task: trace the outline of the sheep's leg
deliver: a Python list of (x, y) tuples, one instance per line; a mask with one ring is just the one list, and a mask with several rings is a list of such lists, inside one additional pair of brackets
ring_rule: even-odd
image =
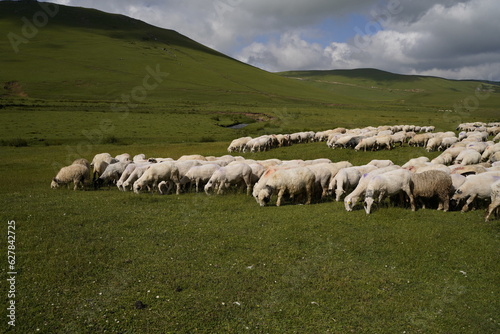
[(463, 207), (461, 211), (464, 212), (465, 212), (469, 210), (469, 205), (473, 202), (476, 197), (476, 195), (471, 195), (467, 200)]
[(276, 206), (281, 206), (281, 202), (285, 191), (285, 188), (283, 188), (279, 190), (278, 194), (277, 203), (276, 201)]

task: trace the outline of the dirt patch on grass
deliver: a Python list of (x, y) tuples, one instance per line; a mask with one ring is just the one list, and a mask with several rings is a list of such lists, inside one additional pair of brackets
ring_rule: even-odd
[(22, 88), (21, 84), (17, 81), (8, 81), (10, 82), (5, 82), (3, 87), (5, 92), (5, 95), (9, 96), (28, 97), (26, 93)]

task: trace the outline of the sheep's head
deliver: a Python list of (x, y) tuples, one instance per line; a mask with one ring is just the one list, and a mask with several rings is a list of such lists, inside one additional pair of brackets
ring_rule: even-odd
[(352, 198), (349, 197), (349, 196), (344, 199), (344, 203), (346, 211), (353, 211), (354, 202), (355, 202)]
[(59, 187), (59, 183), (57, 179), (55, 178), (54, 177), (51, 183), (51, 188), (54, 189), (58, 188)]
[(370, 214), (371, 210), (371, 206), (373, 205), (374, 201), (373, 197), (366, 197), (364, 203), (365, 212), (368, 214)]
[(260, 206), (264, 206), (268, 204), (270, 201), (272, 193), (272, 189), (268, 186), (267, 186), (260, 190), (261, 191), (257, 194), (259, 195), (256, 197), (255, 198), (257, 202)]

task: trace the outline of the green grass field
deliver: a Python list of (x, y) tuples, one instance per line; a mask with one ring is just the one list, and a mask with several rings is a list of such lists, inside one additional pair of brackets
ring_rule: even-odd
[[(1, 240), (3, 310), (0, 331), (7, 333), (457, 333), (497, 333), (499, 329), (499, 219), (484, 224), (484, 206), (469, 213), (406, 209), (380, 205), (368, 216), (360, 206), (346, 213), (343, 204), (327, 200), (315, 204), (260, 207), (252, 197), (237, 193), (218, 196), (191, 193), (165, 196), (119, 192), (115, 187), (81, 191), (50, 189), (50, 182), (60, 167), (81, 156), (90, 160), (97, 152), (145, 154), (149, 157), (179, 157), (185, 154), (224, 155), (231, 139), (241, 136), (387, 124), (435, 125), (438, 130), (454, 130), (459, 123), (470, 121), (499, 121), (500, 95), (494, 83), (406, 77), (373, 70), (312, 73), (305, 72), (272, 74), (244, 65), (171, 31), (156, 28), (131, 19), (90, 10), (59, 6), (59, 13), (15, 54), (7, 39), (0, 39), (0, 83), (17, 81), (23, 94), (8, 88), (0, 92), (0, 219), (4, 236)], [(405, 147), (389, 151), (363, 152), (330, 149), (323, 143), (297, 145), (256, 154), (241, 154), (252, 159), (308, 159), (323, 158), (363, 165), (373, 159), (390, 159), (399, 164), (422, 155), (432, 158), (440, 153)], [(30, 18), (40, 9), (37, 4), (0, 2), (0, 31), (21, 33), (22, 16)], [(15, 298), (9, 297), (8, 222), (15, 220)], [(169, 75), (142, 98), (145, 76), (158, 65)], [(9, 301), (15, 300), (15, 327), (8, 325)], [(234, 131), (223, 126), (248, 122), (248, 127)], [(122, 96), (136, 93), (136, 99), (127, 103)]]

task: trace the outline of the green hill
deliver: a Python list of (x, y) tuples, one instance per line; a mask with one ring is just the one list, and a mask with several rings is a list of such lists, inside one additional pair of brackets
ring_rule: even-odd
[[(148, 99), (174, 101), (185, 100), (256, 102), (254, 101), (320, 100), (325, 98), (319, 89), (304, 89), (304, 85), (266, 72), (242, 63), (196, 42), (172, 30), (162, 29), (122, 15), (110, 14), (91, 9), (71, 7), (58, 5), (56, 14), (51, 17), (35, 2), (0, 2), (0, 30), (8, 33), (0, 41), (0, 58), (3, 64), (0, 78), (2, 82), (17, 81), (27, 96), (38, 99), (93, 100), (113, 100), (142, 83), (149, 67), (169, 74), (157, 89), (148, 91)], [(25, 18), (33, 25), (35, 30), (26, 28)], [(25, 37), (22, 31), (36, 32)], [(48, 24), (36, 24), (43, 21), (44, 15)]]
[[(73, 143), (88, 139), (88, 129), (101, 129), (104, 121), (114, 130), (91, 138), (92, 142), (131, 143), (227, 141), (237, 136), (325, 129), (338, 126), (353, 127), (372, 125), (406, 123), (431, 123), (441, 129), (454, 128), (458, 122), (477, 120), (486, 121), (498, 120), (499, 95), (497, 86), (473, 81), (455, 81), (432, 77), (404, 76), (371, 69), (270, 73), (233, 59), (172, 30), (159, 28), (126, 16), (105, 13), (97, 10), (29, 1), (1, 1), (0, 6), (0, 62), (0, 122), (0, 143), (56, 144)], [(248, 127), (234, 132), (221, 127), (236, 123), (251, 123)], [(84, 129), (75, 132), (75, 124)]]

